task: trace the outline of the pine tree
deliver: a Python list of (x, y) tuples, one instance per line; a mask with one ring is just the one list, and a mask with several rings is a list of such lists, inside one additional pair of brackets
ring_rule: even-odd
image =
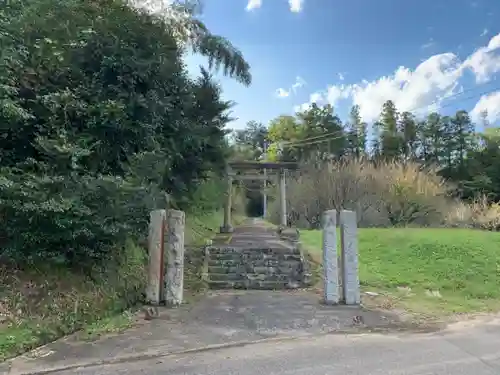
[(399, 125), (399, 131), (402, 135), (403, 140), (402, 147), (402, 152), (404, 160), (407, 161), (416, 159), (417, 149), (418, 144), (417, 125), (415, 118), (413, 114), (409, 112), (403, 112), (400, 118)]
[(382, 127), (380, 135), (381, 154), (384, 159), (397, 159), (400, 157), (402, 150), (402, 137), (398, 129), (398, 114), (394, 103), (390, 99), (384, 103), (380, 118), (381, 127)]
[(359, 157), (365, 154), (366, 150), (367, 134), (367, 124), (362, 121), (360, 114), (360, 109), (358, 105), (354, 105), (351, 109), (350, 114), (350, 119), (347, 125), (347, 129), (346, 130), (348, 143), (347, 147), (349, 153)]

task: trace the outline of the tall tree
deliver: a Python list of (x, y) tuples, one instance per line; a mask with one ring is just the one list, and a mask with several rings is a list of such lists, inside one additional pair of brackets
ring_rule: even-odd
[[(319, 106), (313, 103), (310, 108), (302, 112), (298, 112), (296, 116), (303, 130), (301, 134), (305, 139), (311, 139), (300, 146), (304, 157), (317, 156), (321, 158), (328, 157), (339, 157), (344, 154), (346, 146), (346, 138), (341, 120), (335, 113), (332, 105)], [(323, 136), (325, 137), (320, 139), (317, 138)]]
[(421, 160), (427, 165), (432, 165), (439, 166), (442, 160), (443, 154), (443, 141), (444, 133), (442, 117), (437, 113), (430, 113), (425, 120), (419, 123), (419, 140), (421, 151), (420, 149)]
[(407, 161), (411, 160), (415, 160), (417, 156), (418, 146), (418, 132), (417, 123), (414, 115), (409, 112), (403, 112), (400, 117), (399, 122), (399, 132), (402, 136), (402, 152), (403, 160)]
[(304, 129), (294, 116), (282, 115), (270, 121), (268, 129), (268, 138), (270, 142), (268, 153), (269, 158), (273, 160), (294, 161), (299, 161), (301, 149), (293, 146), (304, 139), (305, 130)]
[(234, 131), (233, 134), (235, 145), (238, 149), (240, 153), (246, 154), (252, 160), (259, 160), (263, 155), (266, 145), (268, 134), (268, 129), (261, 123), (254, 121), (249, 121), (244, 129)]
[(202, 1), (198, 0), (175, 0), (166, 2), (162, 0), (132, 0), (133, 4), (138, 7), (145, 9), (157, 15), (161, 16), (166, 25), (171, 29), (180, 46), (207, 57), (210, 69), (221, 69), (224, 74), (236, 79), (246, 85), (250, 85), (252, 80), (249, 63), (244, 59), (242, 52), (237, 48), (226, 38), (212, 33), (201, 19), (202, 11)]
[(400, 157), (403, 143), (401, 134), (398, 129), (398, 118), (399, 116), (397, 110), (393, 101), (387, 100), (383, 105), (380, 117), (381, 131), (380, 136), (381, 156), (386, 159), (396, 159)]
[(39, 256), (80, 266), (80, 260), (101, 258), (112, 254), (127, 238), (142, 234), (147, 226), (148, 211), (164, 204), (157, 198), (169, 194), (171, 206), (190, 208), (189, 200), (208, 174), (222, 166), (226, 158), (225, 129), (232, 103), (222, 100), (220, 87), (205, 70), (197, 79), (190, 77), (182, 60), (184, 51), (175, 37), (171, 26), (154, 15), (131, 7), (122, 0), (12, 0), (9, 7), (0, 7), (0, 122), (2, 136), (0, 140), (0, 180), (0, 215), (10, 219), (0, 230), (0, 238), (9, 240), (2, 244), (2, 253), (19, 259)]
[(450, 119), (450, 129), (453, 143), (455, 147), (453, 154), (453, 161), (448, 167), (454, 169), (455, 178), (459, 178), (461, 174), (465, 173), (465, 161), (468, 150), (472, 150), (474, 143), (474, 125), (471, 120), (469, 115), (464, 109), (456, 112), (455, 116)]
[(346, 126), (347, 146), (349, 153), (359, 157), (365, 154), (366, 150), (367, 136), (367, 124), (362, 121), (360, 114), (360, 107), (357, 105), (355, 105), (351, 108), (349, 116), (349, 120)]

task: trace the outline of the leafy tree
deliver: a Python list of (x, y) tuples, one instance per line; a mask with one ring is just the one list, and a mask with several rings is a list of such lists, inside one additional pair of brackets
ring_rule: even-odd
[[(224, 126), (231, 120), (228, 112), (233, 103), (222, 100), (220, 88), (205, 69), (197, 79), (190, 78), (183, 62), (184, 46), (176, 35), (174, 24), (144, 10), (135, 8), (120, 0), (67, 1), (57, 0), (12, 0), (12, 7), (0, 8), (0, 125), (2, 129), (0, 140), (0, 216), (5, 219), (0, 230), (2, 245), (1, 258), (22, 262), (44, 259), (81, 267), (117, 255), (115, 251), (129, 238), (136, 239), (146, 233), (149, 210), (167, 205), (189, 210), (199, 193), (198, 185), (220, 170), (227, 155)], [(236, 70), (227, 73), (244, 80), (244, 70)]]
[(172, 32), (178, 43), (184, 49), (190, 49), (194, 52), (207, 57), (209, 62), (209, 68), (221, 69), (224, 74), (236, 79), (247, 86), (251, 84), (252, 78), (250, 71), (250, 66), (244, 58), (242, 52), (231, 43), (227, 38), (211, 33), (204, 23), (200, 18), (202, 14), (202, 2), (199, 0), (175, 0), (171, 2), (166, 2), (159, 0), (146, 1), (136, 0), (134, 2), (136, 6), (152, 10), (156, 15), (160, 16), (163, 21)]
[(268, 150), (268, 155), (270, 160), (296, 161), (299, 160), (299, 155), (300, 149), (289, 145), (300, 141), (305, 138), (304, 134), (305, 130), (294, 116), (285, 116), (283, 115), (271, 120), (268, 129), (268, 138), (270, 142)]
[(500, 202), (500, 136), (497, 129), (488, 129), (484, 133), (479, 136), (481, 141), (479, 147), (468, 151), (467, 157), (464, 162), (466, 168), (462, 171), (460, 185), (460, 196), (465, 199), (473, 199), (481, 195), (486, 195), (491, 201)]
[(278, 158), (285, 161), (296, 161), (312, 157), (338, 157), (344, 154), (346, 146), (346, 138), (341, 120), (335, 114), (332, 106), (328, 105), (321, 107), (314, 104), (308, 109), (298, 113), (294, 116), (280, 116), (270, 122), (269, 129), (269, 140), (272, 142), (269, 149), (270, 155), (274, 158)]
[(297, 114), (297, 116), (304, 130), (302, 134), (306, 138), (315, 138), (327, 135), (324, 139), (304, 145), (300, 147), (305, 155), (312, 156), (318, 153), (323, 157), (331, 157), (329, 156), (339, 157), (344, 154), (346, 145), (346, 139), (342, 123), (340, 119), (335, 113), (333, 108), (330, 104), (320, 107), (314, 103), (310, 108)]
[(263, 155), (267, 140), (268, 134), (268, 129), (261, 123), (254, 121), (249, 121), (244, 129), (234, 131), (234, 141), (238, 149), (238, 153), (246, 155), (246, 160), (259, 160)]

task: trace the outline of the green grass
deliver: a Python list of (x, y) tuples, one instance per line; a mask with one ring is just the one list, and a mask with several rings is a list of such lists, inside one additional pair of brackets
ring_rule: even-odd
[[(485, 311), (497, 311), (500, 307), (500, 233), (461, 229), (393, 228), (395, 229), (359, 229), (359, 267), (360, 283), (363, 289), (393, 296), (404, 306), (416, 312), (443, 313), (459, 313)], [(321, 231), (303, 231), (300, 239), (316, 261), (321, 261)], [(426, 290), (439, 291), (441, 297), (427, 296)], [(401, 287), (411, 288), (411, 292), (402, 291)]]
[(123, 331), (133, 326), (135, 317), (133, 311), (125, 311), (120, 314), (115, 315), (99, 320), (88, 325), (82, 329), (79, 335), (80, 339), (88, 341), (94, 341), (104, 335), (112, 333), (118, 333)]

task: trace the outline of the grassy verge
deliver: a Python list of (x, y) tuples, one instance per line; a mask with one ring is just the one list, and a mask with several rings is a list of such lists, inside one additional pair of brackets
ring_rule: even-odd
[[(146, 252), (141, 248), (131, 243), (123, 250), (123, 258), (119, 264), (108, 265), (90, 277), (73, 273), (66, 269), (58, 269), (42, 267), (25, 270), (14, 270), (6, 266), (0, 267), (0, 361), (20, 354), (76, 331), (80, 331), (79, 338), (86, 340), (93, 340), (105, 334), (119, 332), (133, 325), (135, 318), (133, 308), (142, 302), (146, 279)], [(222, 222), (222, 212), (216, 212), (200, 216), (187, 215), (185, 238), (188, 259), (190, 247), (202, 244), (216, 233)], [(186, 269), (186, 287), (196, 290), (199, 278), (195, 269), (188, 262)]]
[[(500, 233), (460, 229), (447, 229), (396, 228), (392, 229), (359, 229), (359, 271), (362, 290), (378, 293), (389, 307), (402, 307), (411, 312), (423, 314), (442, 315), (476, 312), (484, 312), (499, 311), (500, 305)], [(316, 262), (321, 263), (321, 231), (302, 231), (300, 240)]]
[(92, 276), (86, 276), (61, 268), (42, 266), (25, 270), (14, 270), (8, 267), (3, 267), (0, 272), (0, 308), (3, 318), (0, 328), (0, 359), (4, 359), (21, 353), (93, 324), (102, 319), (107, 319), (142, 301), (146, 278), (145, 261), (145, 251), (130, 242), (123, 250), (120, 262), (108, 264), (100, 270), (95, 270)]

